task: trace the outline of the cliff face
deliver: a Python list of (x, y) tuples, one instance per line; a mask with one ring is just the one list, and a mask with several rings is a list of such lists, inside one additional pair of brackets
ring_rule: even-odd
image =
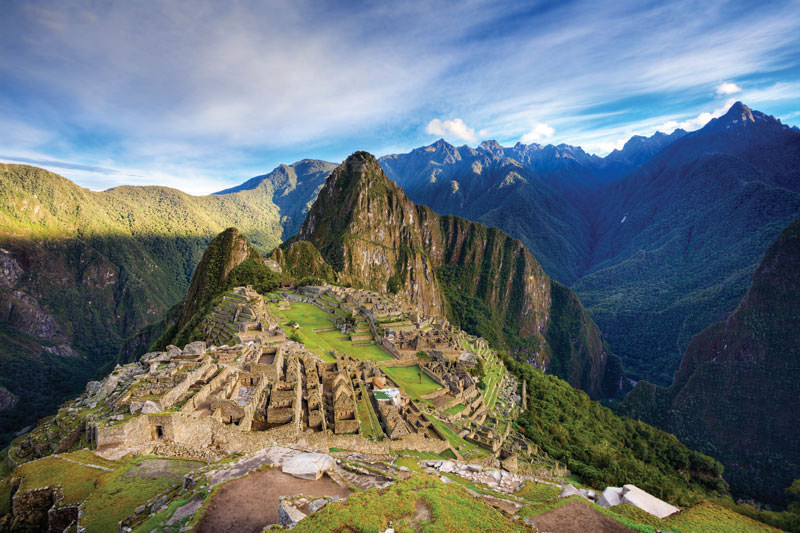
[[(293, 260), (291, 255), (311, 258), (312, 254), (298, 254), (295, 249), (304, 241), (312, 244), (331, 268), (336, 281), (372, 290), (399, 294), (428, 313), (445, 316), (464, 329), (505, 345), (520, 356), (541, 367), (553, 367), (560, 374), (596, 397), (609, 395), (606, 376), (609, 355), (596, 327), (569, 289), (563, 288), (577, 305), (560, 306), (558, 310), (559, 324), (564, 313), (575, 318), (570, 324), (570, 332), (582, 340), (592, 339), (575, 347), (572, 342), (549, 342), (552, 331), (564, 329), (552, 322), (551, 281), (539, 264), (522, 243), (499, 230), (452, 216), (439, 216), (427, 207), (414, 205), (397, 185), (388, 179), (372, 155), (357, 151), (331, 174), (296, 236), (289, 240), (272, 258), (289, 272), (295, 274), (321, 271), (319, 266), (309, 269), (309, 260)], [(579, 373), (560, 370), (580, 367)]]
[(628, 413), (653, 422), (674, 433), (685, 442), (717, 457), (726, 465), (726, 476), (735, 492), (779, 503), (784, 497), (783, 489), (800, 476), (800, 441), (796, 438), (800, 415), (789, 406), (796, 404), (800, 388), (800, 240), (800, 218), (786, 228), (768, 249), (754, 275), (751, 286), (737, 309), (723, 322), (716, 323), (693, 338), (685, 354), (672, 386), (666, 390), (644, 383), (639, 384), (624, 403)]
[(410, 202), (401, 189), (387, 179), (376, 159), (366, 152), (356, 152), (331, 174), (301, 227), (296, 239), (313, 243), (336, 273), (340, 282), (353, 284), (375, 291), (397, 293), (421, 308), (425, 313), (443, 315), (444, 305), (432, 263), (422, 246), (421, 226), (414, 204)]

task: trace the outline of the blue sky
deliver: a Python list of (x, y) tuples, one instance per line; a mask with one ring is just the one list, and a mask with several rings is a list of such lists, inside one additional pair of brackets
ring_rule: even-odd
[(11, 1), (4, 2), (0, 20), (0, 160), (29, 162), (53, 170), (92, 190), (123, 184), (164, 184), (197, 194), (219, 190), (286, 163), (309, 157), (337, 161), (362, 148), (378, 155), (406, 151), (442, 137), (455, 144), (474, 145), (483, 140), (576, 144), (602, 156), (634, 134), (697, 128), (738, 100), (792, 124), (800, 124), (800, 2), (478, 2), (359, 2), (327, 3), (311, 1), (72, 2)]

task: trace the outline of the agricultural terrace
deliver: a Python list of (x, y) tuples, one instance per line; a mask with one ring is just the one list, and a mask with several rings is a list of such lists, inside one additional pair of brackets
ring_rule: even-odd
[(138, 457), (121, 461), (107, 461), (86, 450), (76, 452), (53, 455), (21, 465), (14, 475), (20, 479), (20, 491), (59, 485), (63, 489), (64, 504), (84, 502), (85, 519), (81, 523), (86, 529), (87, 533), (112, 531), (117, 529), (117, 523), (131, 514), (141, 503), (166, 490), (180, 485), (185, 474), (199, 468), (202, 464), (197, 462), (157, 457)]
[(414, 400), (419, 400), (421, 396), (427, 395), (440, 389), (440, 385), (423, 372), (418, 365), (402, 367), (383, 367), (382, 370), (394, 381)]
[(483, 396), (484, 402), (490, 410), (493, 408), (496, 402), (502, 381), (506, 373), (504, 366), (500, 359), (493, 350), (478, 343), (474, 344), (463, 338), (462, 343), (464, 349), (471, 351), (483, 359), (484, 376), (483, 380), (486, 386), (483, 391)]
[(300, 302), (292, 302), (288, 309), (280, 309), (274, 305), (270, 305), (270, 309), (282, 319), (282, 325), (287, 326), (292, 320), (300, 326), (295, 330), (286, 326), (287, 334), (296, 333), (301, 341), (306, 347), (324, 360), (330, 362), (335, 360), (330, 354), (331, 349), (360, 359), (374, 361), (391, 360), (392, 356), (382, 348), (372, 342), (354, 342), (335, 328), (335, 324), (326, 312), (312, 304)]

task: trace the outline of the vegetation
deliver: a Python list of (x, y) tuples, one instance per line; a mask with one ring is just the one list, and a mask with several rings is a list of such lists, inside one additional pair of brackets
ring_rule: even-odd
[(362, 436), (369, 439), (378, 440), (383, 439), (384, 434), (379, 421), (370, 401), (366, 388), (361, 383), (361, 397), (357, 404), (357, 410)]
[(110, 531), (117, 527), (117, 522), (131, 514), (134, 509), (150, 498), (181, 483), (183, 475), (199, 467), (200, 463), (167, 458), (141, 457), (118, 462), (105, 460), (96, 456), (86, 449), (77, 452), (51, 456), (23, 464), (13, 472), (13, 477), (19, 479), (19, 490), (23, 491), (50, 486), (58, 486), (62, 489), (65, 503), (83, 503), (85, 516), (81, 523), (89, 533)]
[(705, 495), (727, 492), (727, 484), (721, 479), (722, 465), (714, 459), (688, 448), (673, 436), (644, 423), (615, 415), (611, 410), (589, 399), (586, 394), (573, 388), (555, 376), (546, 375), (530, 366), (505, 356), (505, 364), (517, 376), (527, 381), (528, 399), (527, 409), (518, 421), (527, 436), (551, 456), (561, 462), (590, 485), (598, 488), (632, 483), (661, 498), (684, 505), (693, 503)]

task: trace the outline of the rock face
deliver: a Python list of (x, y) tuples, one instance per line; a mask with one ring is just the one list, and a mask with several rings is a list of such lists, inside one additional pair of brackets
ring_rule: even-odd
[(421, 248), (423, 227), (414, 204), (409, 201), (401, 189), (387, 179), (376, 159), (365, 152), (357, 152), (331, 173), (300, 229), (295, 240), (312, 242), (336, 272), (339, 280), (346, 283), (358, 284), (370, 290), (397, 293), (418, 306), (427, 314), (444, 314), (444, 305), (432, 262)]
[(289, 474), (302, 479), (313, 480), (318, 480), (324, 473), (335, 469), (336, 463), (334, 459), (329, 455), (317, 453), (305, 453), (284, 459), (282, 465), (282, 472)]
[(800, 378), (800, 226), (800, 218), (786, 228), (766, 252), (754, 275), (750, 288), (736, 310), (725, 321), (712, 325), (694, 338), (687, 349), (673, 385), (666, 390), (640, 381), (623, 404), (625, 412), (672, 432), (689, 445), (712, 454), (726, 465), (725, 475), (734, 493), (776, 502), (782, 501), (784, 488), (800, 475), (800, 443), (796, 437), (800, 418), (797, 410), (789, 407), (796, 404)]
[[(608, 362), (613, 359), (594, 324), (568, 288), (558, 286), (558, 306), (552, 300), (553, 283), (521, 242), (496, 229), (453, 216), (441, 216), (424, 206), (414, 205), (400, 188), (388, 179), (374, 157), (365, 152), (356, 152), (331, 174), (297, 234), (271, 256), (285, 272), (311, 274), (379, 292), (397, 293), (429, 314), (444, 316), (467, 331), (483, 336), (493, 342), (506, 344), (521, 356), (541, 366), (557, 369), (557, 373), (596, 397), (611, 396), (617, 391), (619, 367)], [(310, 272), (309, 264), (319, 265)]]

